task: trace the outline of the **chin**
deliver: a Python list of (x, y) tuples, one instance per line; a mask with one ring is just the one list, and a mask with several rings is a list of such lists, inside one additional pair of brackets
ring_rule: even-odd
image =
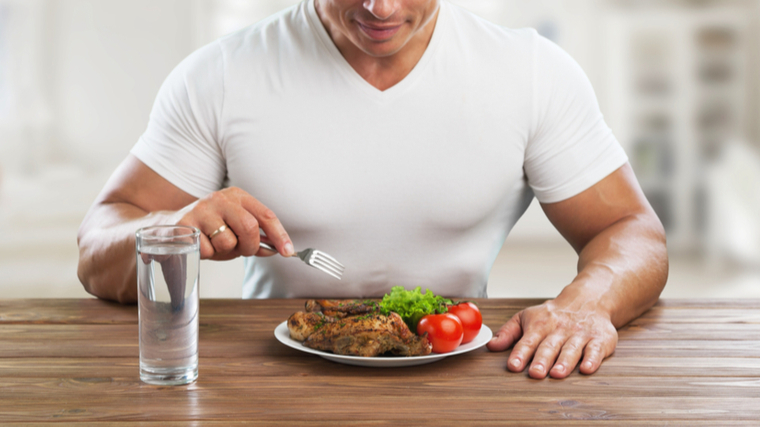
[(379, 58), (392, 56), (401, 50), (405, 44), (396, 42), (386, 41), (388, 42), (377, 42), (373, 43), (369, 42), (366, 42), (360, 45), (361, 49), (364, 53), (373, 57)]
[(376, 58), (380, 58), (389, 57), (397, 53), (400, 49), (386, 50), (378, 50), (374, 49), (372, 50), (364, 50), (365, 53), (371, 56)]

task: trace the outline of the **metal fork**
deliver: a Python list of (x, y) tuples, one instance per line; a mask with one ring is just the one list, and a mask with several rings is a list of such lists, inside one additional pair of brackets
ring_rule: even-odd
[[(340, 280), (345, 267), (335, 259), (324, 252), (310, 248), (309, 248), (291, 255), (294, 257), (298, 257), (308, 265), (316, 268)], [(269, 244), (261, 242), (260, 246), (266, 249), (274, 252), (278, 252), (276, 248)]]

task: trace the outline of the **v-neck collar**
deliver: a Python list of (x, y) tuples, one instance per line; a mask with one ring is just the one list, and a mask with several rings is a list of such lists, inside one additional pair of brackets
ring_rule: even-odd
[(338, 70), (352, 86), (379, 102), (387, 102), (404, 94), (418, 82), (425, 69), (432, 60), (436, 50), (441, 43), (440, 39), (443, 37), (445, 21), (447, 16), (446, 1), (441, 1), (435, 26), (431, 39), (422, 56), (407, 76), (393, 86), (383, 91), (379, 90), (364, 79), (348, 62), (342, 55), (324, 27), (316, 11), (314, 0), (307, 0), (306, 14), (309, 24), (324, 48), (332, 58)]

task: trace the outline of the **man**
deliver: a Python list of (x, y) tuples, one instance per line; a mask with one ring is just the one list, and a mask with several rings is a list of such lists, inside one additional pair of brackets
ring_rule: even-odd
[[(196, 51), (173, 71), (160, 90), (146, 132), (103, 189), (81, 226), (79, 276), (87, 291), (102, 298), (128, 302), (136, 301), (134, 231), (141, 226), (184, 223), (202, 231), (201, 258), (219, 260), (247, 256), (244, 297), (360, 297), (384, 295), (393, 285), (420, 286), (451, 297), (485, 297), (489, 270), (508, 232), (535, 194), (550, 220), (579, 254), (578, 275), (555, 299), (518, 313), (498, 331), (487, 348), (500, 352), (514, 345), (507, 366), (517, 372), (529, 367), (531, 377), (566, 377), (579, 364), (582, 373), (593, 373), (616, 346), (617, 330), (655, 303), (667, 279), (667, 257), (663, 227), (642, 194), (624, 154), (601, 117), (591, 86), (576, 63), (557, 47), (530, 30), (509, 30), (489, 23), (450, 4), (436, 0), (310, 0)], [(342, 283), (259, 247), (260, 239), (268, 240), (285, 258), (297, 248), (315, 247), (333, 255), (347, 267)]]

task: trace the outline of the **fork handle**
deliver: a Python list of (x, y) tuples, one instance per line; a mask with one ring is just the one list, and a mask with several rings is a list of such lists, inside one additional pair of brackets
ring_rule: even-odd
[(262, 242), (260, 242), (260, 247), (274, 252), (278, 252), (276, 248), (269, 244)]
[[(277, 253), (278, 253), (277, 249), (271, 245), (263, 242), (260, 242), (260, 247), (274, 252)], [(290, 257), (297, 257), (299, 256), (295, 253)]]

